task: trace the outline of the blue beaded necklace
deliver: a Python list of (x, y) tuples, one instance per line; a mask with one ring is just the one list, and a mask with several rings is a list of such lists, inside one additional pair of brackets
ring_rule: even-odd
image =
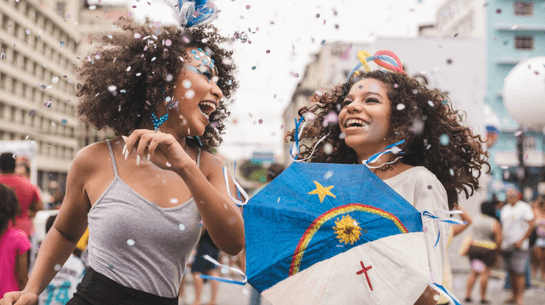
[(159, 118), (159, 120), (156, 116), (155, 113), (152, 112), (151, 115), (152, 122), (154, 126), (154, 129), (157, 130), (168, 118), (168, 107), (167, 109), (167, 113)]

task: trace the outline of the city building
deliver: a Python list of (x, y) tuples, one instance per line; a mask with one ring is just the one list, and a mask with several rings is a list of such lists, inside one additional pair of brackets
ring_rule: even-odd
[[(37, 150), (36, 160), (39, 186), (45, 189), (49, 181), (58, 181), (63, 189), (69, 167), (75, 155), (81, 147), (103, 139), (110, 134), (107, 130), (98, 132), (89, 126), (85, 126), (75, 117), (77, 102), (77, 81), (76, 69), (90, 49), (86, 44), (92, 34), (102, 34), (106, 27), (111, 31), (111, 23), (105, 22), (126, 12), (126, 8), (112, 8), (109, 13), (99, 7), (82, 4), (80, 0), (41, 0), (0, 0), (0, 14), (2, 22), (0, 33), (0, 141), (20, 140), (35, 141)], [(96, 26), (100, 22), (103, 26)]]
[(74, 116), (76, 103), (76, 78), (74, 65), (77, 61), (77, 52), (80, 35), (77, 29), (79, 0), (69, 0), (57, 3), (31, 0), (20, 1), (12, 0), (1, 0), (0, 11), (3, 25), (0, 29), (1, 45), (0, 74), (0, 140), (31, 140), (37, 143), (38, 182), (43, 188), (49, 180), (64, 180), (70, 164), (79, 147), (77, 137), (79, 122)]
[[(486, 75), (487, 79), (484, 103), (492, 108), (500, 122), (498, 139), (495, 145), (489, 149), (491, 156), (492, 173), (495, 181), (499, 182), (504, 181), (526, 186), (525, 197), (530, 198), (536, 195), (538, 187), (545, 179), (544, 136), (542, 131), (527, 131), (521, 132), (520, 124), (511, 117), (504, 106), (502, 96), (504, 80), (513, 67), (523, 59), (545, 55), (545, 1), (516, 1), (492, 0), (487, 2), (486, 13)], [(502, 182), (495, 184), (500, 187)]]
[(476, 37), (485, 37), (485, 10), (487, 5), (485, 0), (446, 0), (439, 8), (436, 15), (436, 24), (432, 25), (426, 25), (420, 26), (419, 36), (428, 38), (435, 37), (455, 37), (459, 38)]
[[(303, 106), (309, 106), (312, 102), (311, 98), (317, 90), (322, 93), (345, 81), (348, 75), (358, 62), (357, 51), (364, 50), (372, 54), (379, 50), (389, 50), (394, 52), (401, 60), (406, 72), (411, 76), (433, 88), (438, 88), (443, 92), (447, 93), (456, 108), (465, 111), (467, 115), (467, 124), (474, 127), (475, 131), (484, 134), (484, 125), (482, 103), (485, 92), (485, 41), (480, 38), (457, 39), (449, 38), (394, 38), (378, 37), (374, 43), (370, 44), (353, 45), (346, 43), (337, 43), (325, 44), (315, 57), (315, 61), (309, 64), (291, 100), (284, 113), (284, 125), (286, 131), (291, 131), (295, 127), (294, 118), (298, 117), (297, 110)], [(291, 143), (285, 144), (284, 165), (291, 164), (291, 157), (288, 152)], [(370, 63), (371, 69), (378, 69), (377, 65)]]

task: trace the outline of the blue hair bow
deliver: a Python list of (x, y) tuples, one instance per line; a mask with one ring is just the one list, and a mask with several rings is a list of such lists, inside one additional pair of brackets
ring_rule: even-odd
[(178, 4), (180, 11), (180, 20), (181, 26), (186, 27), (190, 27), (201, 24), (209, 22), (217, 18), (217, 10), (215, 5), (209, 0), (178, 0)]

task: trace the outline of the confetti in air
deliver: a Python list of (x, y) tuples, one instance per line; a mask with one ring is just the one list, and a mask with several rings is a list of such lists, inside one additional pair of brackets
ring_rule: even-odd
[(447, 146), (449, 143), (449, 136), (445, 134), (442, 134), (440, 137), (440, 142), (443, 146)]
[(195, 91), (191, 89), (189, 90), (187, 90), (185, 94), (185, 97), (189, 99), (193, 98), (195, 95)]
[(324, 146), (324, 153), (328, 155), (330, 155), (333, 151), (333, 145), (330, 143), (325, 143)]

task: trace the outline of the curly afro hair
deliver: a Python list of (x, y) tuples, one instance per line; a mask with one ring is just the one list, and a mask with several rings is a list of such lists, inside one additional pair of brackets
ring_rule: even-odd
[[(298, 112), (299, 116), (312, 116), (314, 120), (308, 123), (301, 136), (301, 140), (311, 141), (312, 145), (301, 145), (299, 159), (310, 158), (314, 145), (316, 150), (311, 158), (311, 162), (352, 164), (357, 162), (356, 152), (345, 143), (338, 124), (323, 124), (326, 115), (333, 112), (339, 115), (345, 97), (354, 84), (364, 78), (371, 78), (381, 81), (388, 89), (388, 97), (391, 102), (390, 122), (393, 132), (388, 141), (392, 143), (402, 140), (406, 141), (400, 147), (404, 153), (402, 162), (414, 166), (423, 166), (435, 174), (446, 190), (450, 209), (457, 207), (458, 195), (463, 191), (468, 199), (479, 186), (479, 179), (484, 163), (488, 166), (489, 172), (488, 155), (482, 145), (483, 141), (479, 135), (474, 135), (470, 128), (462, 125), (463, 117), (459, 111), (453, 109), (448, 98), (436, 90), (431, 90), (404, 74), (379, 71), (372, 71), (352, 77), (349, 81), (337, 86), (323, 95), (314, 97), (318, 102), (308, 107), (302, 107)], [(295, 130), (286, 134), (286, 140), (294, 141)], [(391, 164), (380, 169), (384, 171), (394, 169)], [(316, 145), (317, 140), (328, 134), (325, 140)], [(326, 144), (334, 149), (324, 150)], [(401, 103), (406, 107), (397, 107)]]
[(6, 185), (0, 183), (0, 231), (7, 229), (9, 221), (15, 222), (15, 217), (21, 214), (21, 210), (16, 194), (13, 189)]
[[(151, 113), (172, 93), (175, 83), (173, 79), (182, 73), (183, 63), (192, 61), (186, 53), (187, 48), (201, 48), (209, 53), (216, 64), (219, 78), (217, 84), (224, 96), (217, 108), (210, 116), (211, 123), (206, 128), (204, 135), (200, 138), (203, 148), (207, 150), (222, 143), (221, 135), (225, 127), (224, 121), (230, 113), (226, 109), (226, 101), (239, 86), (234, 77), (235, 66), (232, 59), (232, 52), (219, 46), (227, 39), (218, 34), (216, 28), (210, 25), (204, 25), (185, 29), (176, 26), (162, 27), (155, 27), (149, 20), (142, 24), (136, 24), (131, 18), (122, 18), (115, 24), (124, 30), (100, 37), (97, 52), (86, 58), (78, 73), (79, 81), (77, 95), (80, 99), (77, 111), (81, 119), (99, 130), (105, 127), (111, 128), (116, 136), (129, 134), (143, 123), (151, 125)], [(195, 139), (186, 143), (197, 145)]]

